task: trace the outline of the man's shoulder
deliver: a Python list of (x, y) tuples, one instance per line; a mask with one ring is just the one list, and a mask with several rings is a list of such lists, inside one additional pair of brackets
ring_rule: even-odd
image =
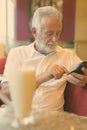
[(13, 48), (12, 47), (10, 51), (19, 51), (17, 52), (23, 51), (27, 51), (27, 50), (32, 48), (33, 44), (28, 44), (30, 45), (26, 45), (18, 46)]
[(28, 56), (32, 55), (33, 51), (33, 45), (31, 44), (29, 45), (24, 45), (12, 48), (11, 49), (9, 52), (9, 55), (7, 56), (12, 57), (17, 57), (15, 58), (20, 57), (30, 57)]
[(76, 52), (72, 49), (65, 48), (58, 46), (57, 47), (57, 52), (60, 53), (66, 53), (70, 54), (71, 53), (72, 54)]

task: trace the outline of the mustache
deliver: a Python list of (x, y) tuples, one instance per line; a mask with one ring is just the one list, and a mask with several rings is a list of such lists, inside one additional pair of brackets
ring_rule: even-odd
[(51, 42), (47, 45), (50, 47), (54, 47), (58, 45), (58, 43), (56, 41), (55, 43)]

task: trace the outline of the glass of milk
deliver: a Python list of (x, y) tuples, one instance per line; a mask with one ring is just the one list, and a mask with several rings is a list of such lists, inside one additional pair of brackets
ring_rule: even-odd
[(13, 70), (9, 71), (8, 76), (9, 86), (9, 90), (11, 95), (12, 103), (14, 109), (15, 119), (12, 124), (13, 127), (21, 127), (19, 126), (25, 125), (29, 123), (28, 117), (30, 112), (31, 112), (31, 108), (33, 95), (35, 88), (36, 80), (35, 75), (35, 71), (34, 69), (30, 67), (31, 68), (20, 68)]

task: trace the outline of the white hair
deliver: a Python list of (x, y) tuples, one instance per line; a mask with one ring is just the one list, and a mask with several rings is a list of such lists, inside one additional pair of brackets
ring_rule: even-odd
[(45, 16), (46, 15), (50, 16), (55, 19), (59, 20), (62, 25), (62, 17), (63, 19), (62, 15), (55, 7), (51, 6), (43, 6), (45, 7), (41, 7), (37, 9), (34, 13), (32, 20), (32, 28), (36, 28), (39, 32), (41, 28), (40, 24), (41, 26), (41, 21), (40, 23), (41, 18)]

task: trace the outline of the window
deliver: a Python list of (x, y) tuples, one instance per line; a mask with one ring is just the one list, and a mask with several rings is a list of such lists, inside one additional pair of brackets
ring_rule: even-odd
[(1, 15), (0, 24), (0, 42), (4, 42), (6, 45), (8, 50), (14, 45), (15, 37), (15, 7), (16, 7), (14, 3), (13, 4), (12, 0), (4, 0), (0, 1), (0, 17)]
[(6, 0), (1, 0), (0, 3), (0, 44), (1, 42), (5, 43), (6, 31)]

